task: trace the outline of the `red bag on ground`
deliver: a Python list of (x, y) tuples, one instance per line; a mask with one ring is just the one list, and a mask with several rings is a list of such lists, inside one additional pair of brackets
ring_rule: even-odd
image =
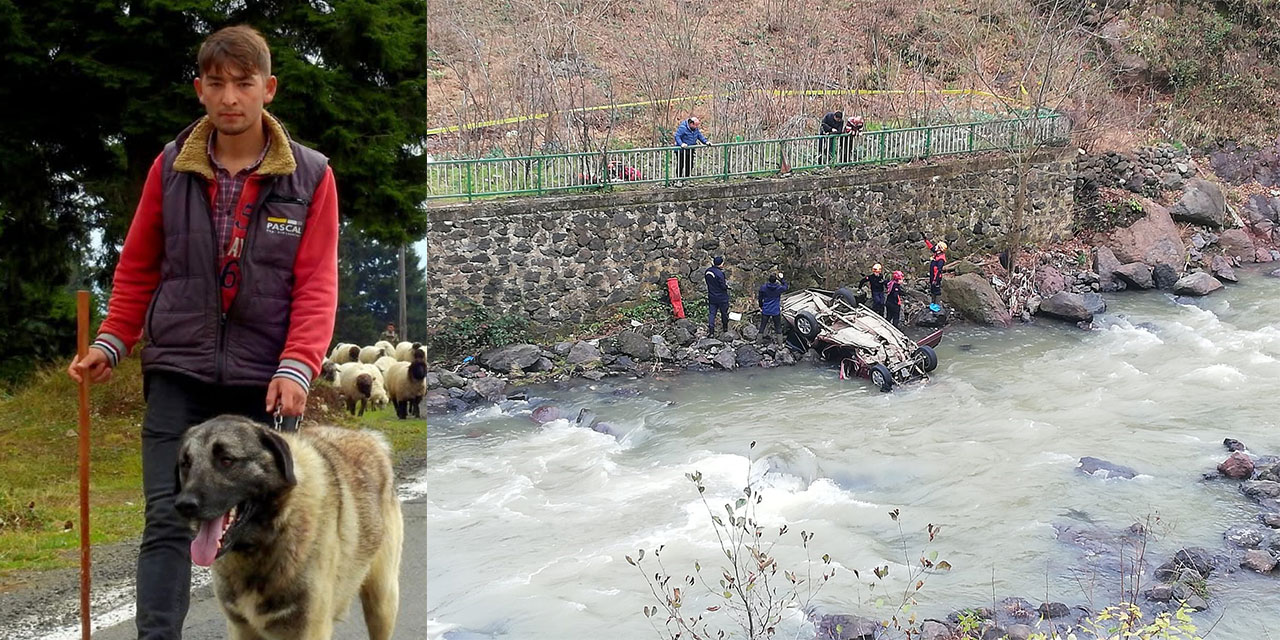
[(674, 277), (669, 277), (667, 281), (668, 294), (673, 308), (673, 313), (676, 319), (681, 319), (685, 318), (679, 287), (678, 280)]

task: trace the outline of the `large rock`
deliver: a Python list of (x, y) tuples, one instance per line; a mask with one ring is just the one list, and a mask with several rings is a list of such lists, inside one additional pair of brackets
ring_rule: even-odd
[(1174, 293), (1178, 295), (1201, 296), (1206, 295), (1223, 287), (1222, 283), (1208, 273), (1202, 272), (1197, 272), (1180, 278), (1175, 284), (1173, 288)]
[(1092, 315), (1097, 315), (1105, 312), (1107, 308), (1106, 303), (1102, 295), (1098, 293), (1084, 293), (1082, 298), (1085, 309)]
[(1100, 289), (1104, 292), (1110, 292), (1123, 289), (1124, 285), (1116, 280), (1114, 273), (1122, 264), (1111, 249), (1105, 246), (1100, 246), (1095, 249), (1093, 265), (1093, 269), (1099, 276)]
[(440, 386), (444, 388), (461, 388), (465, 387), (467, 383), (467, 379), (455, 373), (448, 371), (439, 371), (439, 378)]
[(722, 369), (731, 370), (737, 367), (737, 362), (735, 352), (730, 349), (724, 349), (713, 358), (713, 364)]
[(1115, 276), (1126, 283), (1129, 287), (1139, 289), (1149, 289), (1154, 288), (1155, 284), (1152, 275), (1152, 268), (1144, 262), (1132, 262), (1116, 268), (1113, 272)]
[(532, 344), (511, 344), (482, 352), (477, 359), (478, 364), (490, 370), (506, 373), (511, 371), (513, 367), (518, 367), (522, 370), (532, 367), (542, 356), (540, 347)]
[(505, 393), (508, 383), (504, 380), (500, 378), (490, 376), (471, 380), (471, 387), (477, 394), (492, 403), (496, 403), (506, 399)]
[(1255, 245), (1248, 232), (1243, 229), (1230, 229), (1222, 232), (1219, 238), (1218, 244), (1227, 256), (1239, 258), (1245, 260), (1252, 260), (1255, 256)]
[(1034, 282), (1036, 290), (1044, 297), (1050, 297), (1062, 291), (1066, 288), (1066, 283), (1062, 274), (1055, 268), (1049, 265), (1041, 265), (1037, 267), (1034, 276)]
[(636, 360), (648, 360), (652, 358), (653, 344), (650, 338), (636, 331), (629, 330), (624, 331), (617, 335), (618, 344), (618, 348), (620, 352)]
[(565, 361), (572, 365), (584, 365), (600, 361), (601, 357), (600, 351), (596, 346), (584, 341), (579, 341), (574, 343), (570, 349)]
[(1218, 465), (1217, 469), (1221, 474), (1234, 479), (1247, 479), (1252, 476), (1254, 469), (1254, 464), (1251, 458), (1247, 454), (1238, 451), (1232, 453), (1227, 460)]
[(816, 638), (822, 640), (873, 640), (882, 629), (881, 625), (878, 621), (857, 616), (840, 614), (824, 615), (816, 622)]
[(980, 324), (1008, 327), (1013, 323), (1007, 306), (989, 282), (977, 274), (966, 274), (952, 278), (944, 278), (942, 284), (943, 296), (948, 305), (969, 319)]
[(1138, 474), (1134, 469), (1125, 466), (1119, 465), (1093, 457), (1086, 456), (1081, 458), (1076, 470), (1083, 473), (1097, 477), (1106, 478), (1118, 478), (1131, 479)]
[(1220, 255), (1215, 255), (1210, 262), (1210, 272), (1219, 279), (1226, 282), (1237, 283), (1238, 279), (1228, 259)]
[(440, 390), (432, 390), (427, 393), (424, 401), (428, 414), (438, 414), (447, 413), (449, 409), (449, 402), (450, 398), (448, 394)]
[(1258, 549), (1270, 537), (1269, 529), (1262, 525), (1250, 523), (1235, 525), (1224, 532), (1223, 537), (1229, 543), (1237, 547), (1247, 549)]
[(1251, 549), (1244, 552), (1244, 556), (1241, 562), (1241, 567), (1250, 569), (1259, 573), (1267, 573), (1271, 571), (1276, 567), (1277, 563), (1276, 557), (1270, 552), (1265, 550)]
[(1086, 307), (1083, 296), (1065, 291), (1061, 291), (1040, 303), (1038, 313), (1073, 322), (1091, 322), (1093, 317)]
[(738, 366), (743, 367), (752, 367), (759, 366), (762, 359), (762, 354), (760, 350), (757, 346), (750, 344), (744, 344), (736, 350), (735, 356)]
[(1157, 263), (1152, 270), (1152, 279), (1155, 287), (1161, 290), (1171, 290), (1175, 285), (1179, 277), (1178, 271), (1171, 265), (1164, 263)]
[(1196, 178), (1188, 181), (1178, 202), (1174, 204), (1170, 212), (1174, 220), (1218, 228), (1222, 227), (1225, 220), (1225, 199), (1221, 190), (1218, 186), (1205, 180)]
[(1186, 247), (1181, 238), (1179, 229), (1166, 208), (1147, 199), (1140, 199), (1145, 215), (1127, 228), (1113, 231), (1107, 244), (1121, 263), (1143, 262), (1149, 265), (1163, 264), (1180, 265), (1185, 264), (1186, 254)]
[(1255, 500), (1273, 499), (1280, 498), (1280, 483), (1273, 481), (1246, 481), (1241, 484), (1240, 490), (1247, 496)]

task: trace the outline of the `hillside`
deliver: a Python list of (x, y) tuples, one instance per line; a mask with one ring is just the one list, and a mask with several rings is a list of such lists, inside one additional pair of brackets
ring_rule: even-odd
[[(756, 0), (727, 7), (702, 0), (512, 0), (498, 4), (467, 0), (429, 3), (429, 128), (548, 112), (559, 116), (432, 137), (433, 153), (479, 155), (500, 147), (505, 153), (584, 149), (665, 141), (671, 128), (687, 114), (700, 115), (713, 140), (811, 134), (824, 113), (839, 108), (876, 120), (909, 124), (971, 117), (971, 112), (1006, 113), (1011, 108), (1037, 106), (1067, 111), (1076, 119), (1079, 145), (1096, 151), (1121, 150), (1160, 139), (1198, 145), (1227, 141), (1256, 145), (1275, 140), (1280, 128), (1280, 0), (1184, 0), (1179, 2), (1059, 0), (966, 0), (962, 2), (875, 0)], [(651, 100), (654, 104), (564, 116), (567, 109)], [(842, 94), (850, 90), (894, 92), (853, 95), (803, 95), (823, 91)], [(978, 95), (942, 94), (943, 89), (971, 91)], [(705, 97), (669, 103), (664, 100), (690, 96)]]

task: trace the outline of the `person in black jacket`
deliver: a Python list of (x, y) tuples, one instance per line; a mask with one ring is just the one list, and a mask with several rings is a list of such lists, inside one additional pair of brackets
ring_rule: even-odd
[(872, 310), (883, 316), (885, 315), (885, 297), (886, 281), (881, 277), (882, 269), (882, 265), (877, 263), (872, 266), (872, 273), (863, 277), (858, 283), (859, 288), (865, 285), (869, 285), (871, 292)]
[(782, 293), (787, 290), (788, 286), (781, 272), (770, 275), (768, 282), (760, 287), (758, 291), (758, 301), (761, 311), (760, 333), (762, 337), (766, 335), (766, 328), (771, 319), (774, 327), (774, 333), (783, 334), (780, 312), (780, 300)]
[(723, 256), (714, 256), (713, 265), (706, 270), (705, 276), (708, 292), (708, 304), (709, 308), (708, 321), (708, 337), (715, 335), (715, 318), (718, 311), (722, 317), (722, 332), (728, 331), (730, 296), (729, 298), (727, 278), (721, 268), (724, 261)]
[(941, 287), (942, 273), (947, 261), (946, 255), (947, 245), (945, 241), (940, 241), (934, 244), (926, 236), (924, 240), (926, 247), (933, 251), (933, 256), (929, 266), (929, 280), (931, 300), (931, 304), (937, 304), (941, 293)]
[(892, 278), (886, 287), (885, 297), (886, 319), (890, 321), (895, 327), (900, 324), (901, 316), (901, 292), (904, 285), (904, 274), (900, 271), (893, 271)]
[(842, 111), (834, 111), (826, 114), (822, 120), (820, 134), (829, 138), (822, 138), (818, 139), (819, 164), (828, 164), (832, 148), (836, 144), (836, 140), (829, 137), (843, 134), (846, 130), (846, 125)]

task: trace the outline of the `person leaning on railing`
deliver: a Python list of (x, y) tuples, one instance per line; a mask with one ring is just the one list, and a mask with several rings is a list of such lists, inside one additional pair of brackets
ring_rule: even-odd
[[(833, 136), (841, 134), (845, 131), (846, 125), (842, 111), (836, 111), (827, 113), (822, 120), (820, 132), (822, 136)], [(828, 164), (830, 157), (830, 151), (834, 141), (824, 138), (818, 140), (818, 164)]]
[(677, 168), (676, 174), (677, 178), (684, 178), (690, 175), (692, 168), (694, 147), (700, 143), (707, 146), (711, 144), (700, 130), (700, 119), (696, 117), (691, 117), (681, 122), (674, 133), (674, 140), (676, 148)]

